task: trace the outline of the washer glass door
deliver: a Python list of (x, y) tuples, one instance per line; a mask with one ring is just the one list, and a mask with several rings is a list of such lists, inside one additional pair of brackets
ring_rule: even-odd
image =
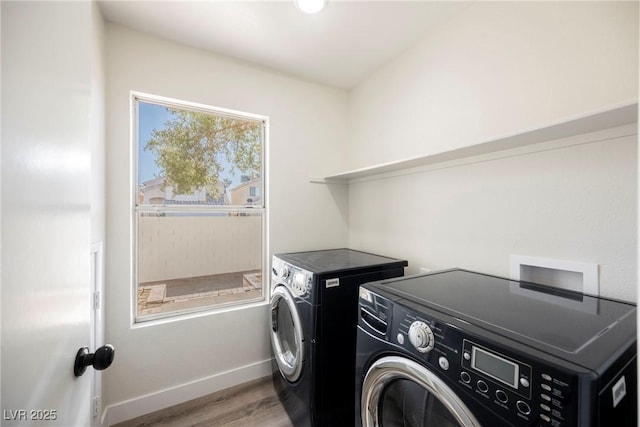
[(362, 425), (368, 427), (419, 427), (478, 427), (479, 423), (465, 405), (451, 389), (433, 373), (426, 368), (408, 359), (395, 356), (389, 356), (380, 359), (374, 363), (368, 371), (363, 384), (361, 405)]
[(295, 300), (288, 289), (284, 286), (278, 286), (273, 289), (271, 301), (271, 339), (274, 356), (280, 371), (285, 378), (291, 382), (295, 382), (299, 377), (301, 373), (304, 356), (304, 340), (300, 318), (296, 306)]
[(387, 427), (398, 426), (409, 427), (414, 426), (463, 427), (440, 400), (430, 392), (411, 380), (403, 379), (398, 379), (389, 383), (380, 396), (380, 406), (379, 411), (380, 425)]

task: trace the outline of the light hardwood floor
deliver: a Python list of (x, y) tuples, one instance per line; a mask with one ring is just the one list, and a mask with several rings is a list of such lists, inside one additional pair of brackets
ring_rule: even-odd
[(224, 390), (124, 422), (112, 427), (135, 427), (152, 426), (175, 427), (203, 427), (208, 426), (243, 427), (293, 427), (273, 388), (271, 377), (269, 376)]

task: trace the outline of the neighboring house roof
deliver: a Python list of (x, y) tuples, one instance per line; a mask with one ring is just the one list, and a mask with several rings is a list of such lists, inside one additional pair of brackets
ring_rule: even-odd
[[(248, 197), (247, 196), (247, 200), (242, 200), (242, 202), (235, 200), (239, 197), (243, 197), (243, 193), (248, 193), (249, 188), (254, 187), (261, 188), (262, 178), (260, 175), (259, 177), (249, 180), (243, 182), (234, 187), (229, 190), (231, 194), (231, 203), (236, 204), (245, 204), (255, 205), (260, 203), (262, 198), (260, 194), (253, 195)], [(249, 203), (248, 199), (252, 199)]]
[(141, 191), (147, 191), (155, 189), (163, 189), (164, 187), (165, 182), (164, 178), (155, 178), (144, 182), (140, 185)]
[[(202, 188), (195, 191), (191, 194), (174, 194), (172, 186), (166, 186), (165, 182), (165, 178), (162, 177), (149, 180), (142, 183), (138, 189), (143, 196), (143, 202), (149, 194), (149, 199), (153, 199), (162, 198), (162, 204), (169, 205), (225, 205), (229, 203), (226, 193), (226, 188), (222, 182), (218, 183), (223, 193), (218, 197), (214, 197)], [(163, 197), (158, 197), (160, 192)], [(151, 195), (152, 192), (156, 194)]]
[(253, 184), (260, 183), (262, 179), (262, 177), (258, 177), (251, 180), (246, 181), (241, 183), (235, 187), (231, 188), (230, 191), (235, 191), (242, 188), (243, 187), (252, 186)]

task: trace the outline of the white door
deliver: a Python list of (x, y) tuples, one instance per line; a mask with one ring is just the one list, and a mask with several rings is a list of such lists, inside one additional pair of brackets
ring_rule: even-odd
[(76, 378), (73, 373), (75, 354), (80, 347), (89, 345), (91, 324), (89, 191), (90, 167), (89, 121), (91, 92), (90, 45), (92, 2), (3, 2), (1, 6), (1, 91), (2, 95), (1, 210), (2, 306), (1, 385), (2, 425), (89, 426), (90, 420), (91, 374)]

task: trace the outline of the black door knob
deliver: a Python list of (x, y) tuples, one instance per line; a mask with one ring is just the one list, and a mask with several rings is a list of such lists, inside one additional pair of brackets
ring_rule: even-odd
[(94, 369), (99, 370), (103, 370), (107, 368), (112, 364), (115, 354), (115, 349), (111, 344), (106, 344), (96, 350), (95, 353), (89, 353), (88, 347), (83, 347), (79, 349), (76, 355), (74, 366), (74, 375), (77, 377), (81, 376), (85, 371), (87, 366), (93, 366)]

